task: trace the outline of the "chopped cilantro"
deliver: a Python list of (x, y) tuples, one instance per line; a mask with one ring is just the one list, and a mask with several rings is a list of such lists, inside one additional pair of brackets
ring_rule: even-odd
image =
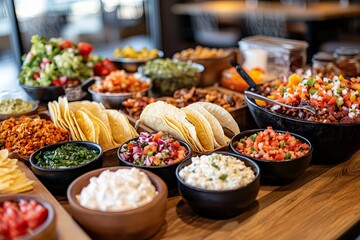
[(227, 174), (223, 174), (219, 176), (219, 179), (223, 180), (224, 182), (228, 176)]

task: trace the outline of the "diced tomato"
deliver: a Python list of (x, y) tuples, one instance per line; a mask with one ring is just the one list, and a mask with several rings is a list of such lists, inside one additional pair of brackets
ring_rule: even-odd
[(33, 79), (35, 80), (39, 78), (40, 78), (40, 74), (37, 70), (37, 72), (34, 72), (32, 76)]
[(157, 152), (157, 146), (155, 145), (147, 145), (144, 149), (143, 153), (146, 155), (150, 152), (149, 151), (155, 152), (156, 150)]
[(160, 138), (161, 140), (162, 135), (163, 137), (163, 133), (164, 132), (160, 131), (154, 135), (153, 140), (155, 142), (157, 142)]
[(107, 58), (102, 61), (95, 64), (94, 69), (94, 73), (97, 77), (98, 76), (104, 77), (110, 74), (110, 72), (117, 70), (117, 69), (113, 63)]
[(64, 40), (60, 43), (60, 47), (62, 50), (68, 48), (72, 48), (73, 46), (72, 42), (69, 40), (65, 40), (67, 39)]
[(77, 44), (79, 54), (83, 55), (85, 58), (92, 52), (93, 48), (94, 47), (90, 44), (85, 42), (79, 42), (78, 45)]
[(328, 102), (329, 105), (335, 105), (337, 100), (336, 96), (332, 96), (330, 100)]
[(0, 220), (0, 239), (11, 239), (25, 234), (29, 231), (34, 229), (43, 223), (47, 218), (48, 214), (48, 210), (43, 206), (34, 200), (26, 201), (28, 200), (21, 200), (18, 202), (6, 201), (0, 205), (0, 213), (1, 211)]
[(112, 71), (116, 71), (117, 69), (113, 62), (108, 58), (105, 58), (102, 62), (103, 66), (109, 70), (110, 72)]
[(127, 145), (127, 149), (130, 151), (132, 151), (135, 145), (132, 143), (128, 143)]
[(351, 101), (350, 100), (346, 100), (345, 102), (345, 106), (349, 108), (351, 105)]
[(278, 153), (278, 155), (277, 153), (274, 159), (277, 160), (284, 160), (284, 154), (282, 154)]
[(109, 75), (110, 71), (110, 70), (106, 68), (102, 68), (99, 76), (105, 76)]
[(179, 150), (180, 146), (181, 146), (180, 143), (181, 142), (175, 141), (172, 143), (173, 145), (174, 150), (177, 150), (175, 151)]
[(61, 81), (60, 82), (60, 78), (56, 78), (52, 81), (52, 85), (55, 86), (62, 86), (63, 85)]
[(43, 223), (46, 219), (48, 215), (48, 213), (47, 209), (42, 206), (38, 204), (33, 210), (34, 211), (28, 211), (25, 216), (25, 219), (31, 229), (34, 229)]

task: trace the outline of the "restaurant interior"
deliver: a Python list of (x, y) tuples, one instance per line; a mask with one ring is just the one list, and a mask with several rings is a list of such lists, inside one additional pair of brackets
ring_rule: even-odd
[[(22, 134), (11, 128), (22, 114), (0, 114), (0, 240), (4, 232), (1, 224), (4, 204), (16, 191), (8, 187), (10, 195), (2, 199), (6, 171), (14, 175), (15, 164), (30, 180), (31, 184), (23, 180), (27, 194), (47, 209), (46, 231), (39, 233), (40, 239), (221, 239), (360, 239), (360, 0), (63, 0), (0, 0), (0, 100), (20, 95), (35, 105), (25, 113), (31, 117), (25, 121), (45, 120), (30, 138), (30, 145), (41, 145), (42, 141), (55, 140), (30, 152), (27, 145), (16, 143), (26, 139), (26, 132)], [(129, 210), (101, 210), (82, 205), (80, 199), (86, 185), (94, 182), (104, 166), (115, 171), (121, 165), (144, 171), (155, 193), (143, 192), (154, 197), (146, 205)], [(189, 166), (214, 152), (225, 158), (242, 158), (240, 171), (250, 182), (232, 189), (206, 188), (190, 184), (184, 179), (196, 171)], [(89, 164), (60, 167), (54, 171), (39, 165), (46, 152), (53, 157), (54, 145), (78, 142), (96, 155)], [(157, 145), (175, 141), (165, 154), (176, 155), (176, 159), (154, 165), (160, 158), (150, 144), (139, 152), (145, 153), (145, 163), (126, 160), (139, 154), (136, 150), (155, 139)], [(75, 63), (83, 66), (77, 78), (63, 75), (48, 79), (47, 73), (65, 70)], [(135, 60), (130, 57), (115, 55), (128, 47), (156, 55)], [(111, 92), (117, 78), (128, 81), (125, 91)], [(265, 144), (279, 149), (269, 161), (264, 155)], [(222, 182), (232, 178), (229, 172), (216, 177), (206, 176), (207, 180)], [(105, 192), (120, 181), (102, 189), (103, 181), (96, 190), (106, 202)], [(221, 158), (206, 167), (214, 171), (222, 169)], [(72, 57), (63, 62), (57, 55), (64, 52)], [(212, 55), (191, 57), (198, 50)], [(164, 59), (158, 66), (148, 64)], [(231, 167), (229, 171), (235, 173), (239, 167)], [(291, 151), (284, 147), (288, 139)], [(11, 161), (13, 156), (19, 159), (18, 163)], [(166, 69), (170, 63), (178, 66)], [(259, 147), (254, 142), (264, 140)], [(2, 169), (11, 165), (12, 171)], [(81, 44), (89, 48), (80, 50)], [(54, 136), (49, 132), (56, 128)], [(194, 177), (193, 182), (202, 178)]]
[(198, 45), (209, 47), (237, 48), (239, 41), (243, 38), (254, 35), (261, 35), (308, 41), (309, 46), (307, 52), (307, 63), (311, 65), (311, 59), (314, 54), (321, 51), (333, 54), (337, 47), (343, 46), (360, 49), (360, 13), (358, 0), (341, 0), (337, 1), (315, 0), (299, 0), (261, 1), (255, 0), (233, 1), (216, 1), (136, 0), (132, 1), (122, 0), (117, 1), (105, 0), (68, 0), (64, 1), (50, 0), (38, 0), (34, 1), (18, 0), (11, 1), (0, 0), (0, 49), (1, 71), (4, 75), (3, 80), (13, 84), (21, 63), (21, 56), (29, 50), (31, 35), (38, 34), (45, 37), (62, 37), (75, 42), (84, 41), (95, 45), (95, 52), (107, 57), (113, 52), (114, 48), (128, 45), (154, 47), (162, 50), (166, 56), (171, 56), (177, 51)]

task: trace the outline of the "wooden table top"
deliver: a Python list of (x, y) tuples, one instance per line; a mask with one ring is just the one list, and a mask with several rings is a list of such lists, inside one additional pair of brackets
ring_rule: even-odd
[(283, 5), (279, 3), (263, 2), (260, 1), (256, 4), (250, 4), (251, 0), (249, 2), (243, 1), (206, 1), (194, 3), (190, 3), (174, 4), (171, 11), (176, 14), (194, 15), (199, 14), (208, 14), (221, 17), (230, 17), (237, 18), (248, 15), (255, 14), (262, 14), (264, 15), (284, 17), (288, 20), (300, 20), (305, 21), (322, 20), (337, 19), (335, 18), (360, 16), (360, 5), (355, 4), (341, 5), (337, 2), (322, 2), (309, 4), (305, 7), (299, 6), (293, 6)]
[[(166, 220), (164, 225), (152, 239), (221, 239), (225, 236), (230, 239), (337, 239), (345, 233), (360, 220), (360, 150), (349, 160), (334, 166), (312, 165), (292, 184), (284, 186), (260, 186), (260, 190), (256, 200), (245, 212), (236, 217), (226, 220), (211, 220), (200, 217), (193, 213), (189, 206), (178, 196), (168, 198)], [(58, 199), (66, 210), (70, 211), (66, 198)]]

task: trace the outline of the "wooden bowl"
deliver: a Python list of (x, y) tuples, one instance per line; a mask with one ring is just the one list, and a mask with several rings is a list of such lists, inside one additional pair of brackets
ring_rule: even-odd
[(34, 200), (39, 203), (44, 207), (47, 209), (48, 213), (47, 219), (40, 225), (36, 228), (30, 232), (24, 235), (22, 235), (16, 238), (16, 239), (21, 240), (40, 240), (42, 239), (53, 240), (57, 239), (56, 226), (56, 218), (55, 211), (52, 205), (48, 202), (39, 198), (34, 197), (25, 195), (21, 195), (7, 194), (8, 195), (4, 195), (0, 196), (0, 204), (5, 201), (13, 201), (17, 202), (21, 200), (22, 199), (29, 201), (30, 200)]
[(67, 195), (73, 216), (80, 225), (93, 237), (97, 239), (148, 239), (154, 235), (160, 228), (163, 224), (165, 220), (167, 195), (168, 195), (167, 187), (161, 178), (154, 174), (145, 170), (140, 170), (146, 173), (152, 183), (155, 187), (158, 193), (156, 197), (152, 201), (145, 205), (134, 209), (115, 212), (105, 212), (86, 208), (80, 205), (76, 197), (76, 196), (80, 194), (81, 190), (89, 184), (90, 178), (98, 176), (105, 170), (115, 171), (119, 169), (130, 169), (130, 167), (126, 167), (116, 166), (118, 167), (113, 167), (98, 169), (85, 174), (76, 179), (68, 188)]

